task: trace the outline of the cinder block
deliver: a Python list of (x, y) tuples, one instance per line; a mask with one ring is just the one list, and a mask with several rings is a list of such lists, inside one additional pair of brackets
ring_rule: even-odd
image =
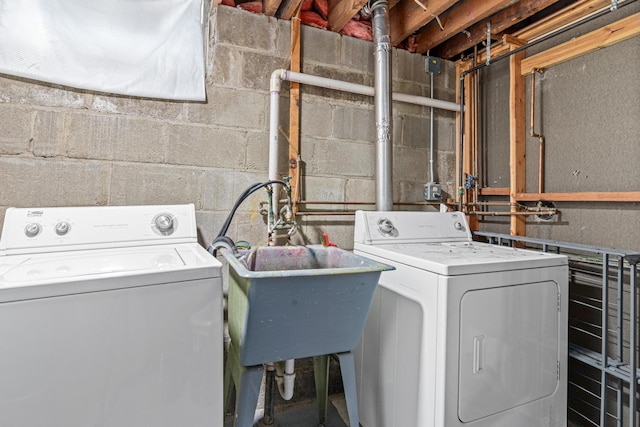
[(210, 124), (256, 130), (265, 130), (267, 121), (268, 94), (247, 90), (237, 90), (216, 86), (210, 86), (207, 91), (207, 103), (188, 103), (188, 120), (193, 123)]
[(47, 83), (41, 82), (30, 81), (17, 77), (0, 76), (0, 102), (19, 104), (28, 104), (51, 107), (86, 108), (86, 93), (80, 90), (67, 89)]
[(402, 147), (396, 147), (393, 154), (393, 177), (395, 182), (397, 182), (405, 180), (419, 182), (426, 182), (427, 178), (428, 150)]
[(341, 106), (334, 107), (333, 118), (333, 137), (340, 139), (344, 139), (368, 141), (375, 141), (376, 137), (376, 132), (375, 113), (374, 109), (366, 108), (361, 108)]
[[(346, 183), (345, 179), (339, 178), (322, 177), (316, 176), (306, 176), (304, 180), (302, 199), (308, 201), (329, 203), (327, 202), (345, 202), (345, 189)], [(344, 210), (346, 205), (339, 204), (318, 204), (306, 205), (306, 208), (317, 210)]]
[[(240, 47), (244, 47), (259, 50), (270, 51), (275, 49), (275, 29), (274, 20), (264, 15), (252, 13), (236, 8), (220, 5), (214, 9), (212, 16), (215, 27), (213, 34), (216, 42), (229, 44)], [(246, 30), (251, 28), (251, 32)]]
[(100, 94), (96, 94), (91, 96), (90, 110), (102, 113), (155, 118), (167, 120), (184, 120), (185, 116), (184, 109), (184, 103), (167, 100), (135, 98), (124, 96), (112, 96)]
[[(244, 52), (241, 72), (242, 76), (241, 81), (241, 87), (255, 89), (267, 92), (270, 91), (270, 80), (272, 72), (277, 69), (288, 69), (290, 65), (290, 60), (275, 56), (267, 55), (251, 52)], [(235, 72), (238, 73), (240, 69), (236, 69)]]
[(202, 205), (201, 198), (204, 178), (201, 169), (185, 167), (137, 164), (118, 163), (113, 165), (110, 184), (110, 197), (109, 204), (114, 205), (178, 204), (189, 203), (194, 203), (197, 209)]
[(166, 163), (180, 165), (213, 167), (236, 168), (244, 168), (247, 143), (247, 134), (244, 130), (224, 129), (208, 126), (169, 124), (168, 129), (168, 141), (166, 145)]
[(333, 108), (331, 104), (327, 103), (324, 99), (307, 96), (303, 98), (300, 107), (300, 116), (301, 132), (305, 135), (316, 137), (331, 137), (332, 133), (332, 112)]
[(424, 62), (424, 58), (421, 54), (414, 53), (401, 49), (394, 49), (392, 55), (392, 60), (394, 63), (393, 70), (395, 71), (394, 75), (394, 79), (405, 80), (415, 83), (424, 84), (428, 84), (430, 77), (425, 71)]
[(372, 77), (374, 73), (374, 45), (372, 42), (355, 38), (354, 37), (342, 36), (342, 40), (341, 59), (340, 64), (345, 67), (355, 70), (359, 72), (364, 72)]
[(287, 20), (282, 20), (278, 19), (276, 27), (276, 40), (275, 53), (279, 56), (285, 58), (289, 58), (291, 53), (291, 21)]
[[(457, 175), (457, 168), (455, 152), (443, 151), (438, 151), (437, 154), (435, 168), (436, 166), (436, 180), (441, 183), (451, 182), (455, 183)], [(455, 189), (451, 189), (451, 194), (455, 193)], [(445, 190), (444, 186), (442, 190)]]
[(305, 61), (312, 61), (328, 65), (341, 65), (341, 50), (342, 38), (339, 34), (329, 31), (305, 25), (301, 25), (301, 31), (302, 51), (304, 55)]
[(98, 115), (75, 114), (71, 115), (65, 115), (64, 125), (65, 129), (63, 136), (64, 140), (58, 143), (62, 148), (62, 154), (72, 158), (81, 159), (90, 159), (113, 160), (114, 156), (117, 134), (118, 119), (114, 116)]
[(241, 192), (237, 192), (234, 183), (238, 172), (224, 169), (211, 169), (204, 172), (204, 188), (202, 208), (206, 210), (229, 212), (238, 196)]
[(342, 140), (327, 140), (305, 139), (303, 142), (305, 147), (309, 147), (313, 150), (306, 163), (307, 173), (313, 175), (335, 175), (349, 177), (355, 176), (364, 177), (371, 177), (374, 175), (375, 145), (371, 143), (365, 143)]
[(444, 117), (440, 114), (435, 114), (435, 129), (434, 136), (436, 149), (440, 151), (455, 151), (455, 146), (456, 136), (458, 131), (456, 126), (455, 113), (453, 113), (455, 117)]
[(81, 206), (106, 205), (108, 201), (108, 182), (110, 165), (97, 162), (80, 162), (52, 159), (45, 160), (41, 159), (11, 157), (0, 157), (0, 180), (3, 184), (2, 201), (3, 206), (27, 207), (48, 206)]
[(241, 72), (243, 61), (243, 51), (234, 46), (221, 43), (217, 43), (210, 47), (208, 54), (207, 71), (207, 85), (217, 84), (232, 87), (236, 87), (240, 85)]
[(394, 146), (397, 145), (402, 145), (403, 137), (403, 129), (404, 115), (400, 114), (393, 114), (392, 142)]
[[(355, 202), (375, 202), (376, 190), (374, 178), (367, 179), (349, 178), (346, 183), (346, 201)], [(349, 205), (350, 209), (372, 209), (372, 207), (376, 205)]]
[(265, 177), (268, 170), (269, 142), (269, 134), (265, 132), (248, 132), (245, 166), (246, 169), (252, 171), (260, 171), (265, 173)]
[[(400, 143), (404, 146), (416, 148), (429, 148), (430, 140), (430, 118), (421, 116), (404, 115), (402, 122), (403, 129), (402, 132), (402, 141), (396, 141), (396, 143)], [(435, 122), (434, 124), (434, 140), (435, 138)]]
[(59, 155), (64, 155), (66, 113), (59, 111), (36, 110), (35, 115), (33, 134), (32, 136), (33, 142), (33, 155), (41, 157), (51, 157)]
[(88, 159), (116, 160), (151, 163), (160, 163), (164, 161), (164, 148), (166, 141), (164, 134), (164, 124), (155, 120), (137, 119), (124, 116), (111, 116), (80, 114), (68, 114), (66, 118), (65, 151), (68, 156), (73, 158)]
[(0, 104), (0, 154), (20, 154), (28, 152), (30, 143), (31, 125), (31, 119), (32, 115), (30, 110), (11, 105)]

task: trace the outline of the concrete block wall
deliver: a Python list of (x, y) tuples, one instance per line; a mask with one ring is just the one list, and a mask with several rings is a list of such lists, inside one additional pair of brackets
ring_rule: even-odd
[[(207, 69), (207, 102), (177, 102), (93, 93), (0, 75), (0, 222), (7, 207), (161, 204), (195, 203), (201, 242), (209, 242), (216, 234), (238, 195), (250, 184), (267, 179), (269, 96), (269, 76), (275, 68), (289, 68), (290, 23), (220, 5), (210, 13)], [(303, 197), (308, 200), (339, 201), (374, 201), (375, 124), (372, 98), (310, 87), (301, 88), (301, 155), (304, 166)], [(421, 202), (423, 185), (428, 182), (429, 142), (429, 108), (412, 105), (394, 104), (394, 200), (401, 202)], [(373, 85), (373, 44), (319, 29), (302, 27), (303, 72), (364, 84)], [(436, 110), (435, 119), (436, 179), (443, 184), (443, 190), (453, 192), (454, 168), (455, 114)], [(394, 50), (394, 91), (429, 96), (430, 87), (421, 56)], [(297, 242), (318, 243), (321, 232), (327, 232), (340, 247), (352, 247), (352, 216), (313, 217), (303, 217)], [(265, 223), (259, 212), (259, 202), (266, 199), (266, 192), (260, 191), (242, 205), (233, 222), (229, 237), (248, 240), (254, 245), (266, 243)], [(434, 78), (436, 98), (454, 100), (454, 65), (445, 62), (442, 73)], [(281, 105), (282, 130), (288, 132), (288, 86), (285, 82)], [(287, 168), (286, 138), (281, 138), (283, 168)], [(314, 207), (328, 210), (339, 205)]]

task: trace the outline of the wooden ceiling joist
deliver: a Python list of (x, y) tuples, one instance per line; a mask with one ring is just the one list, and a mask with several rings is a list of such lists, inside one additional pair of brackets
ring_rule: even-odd
[(444, 42), (467, 28), (471, 25), (476, 23), (506, 7), (518, 2), (518, 0), (483, 0), (479, 1), (467, 0), (451, 10), (444, 13), (440, 18), (440, 23), (433, 22), (416, 36), (416, 52), (423, 53)]
[(598, 11), (606, 7), (611, 7), (611, 0), (580, 0), (561, 10), (538, 21), (534, 24), (513, 34), (516, 36), (529, 41), (549, 33)]
[(521, 73), (524, 75), (531, 73), (533, 69), (547, 68), (558, 64), (625, 40), (640, 35), (640, 12), (610, 24), (584, 35), (549, 49), (541, 53), (527, 58), (522, 61), (521, 68)]
[(457, 0), (432, 0), (428, 1), (422, 0), (406, 0), (399, 3), (389, 11), (390, 29), (392, 43), (395, 45), (401, 42), (416, 31), (433, 20), (457, 2)]
[(488, 18), (479, 22), (467, 29), (467, 33), (461, 33), (453, 37), (448, 41), (440, 45), (431, 53), (435, 56), (446, 59), (451, 59), (456, 55), (478, 44), (486, 39), (487, 31), (487, 23), (491, 23), (491, 31), (492, 35), (498, 37), (498, 35), (510, 27), (517, 24), (538, 12), (556, 3), (559, 0), (522, 0), (517, 3), (513, 4)]
[(303, 0), (282, 0), (277, 12), (276, 16), (281, 19), (288, 20), (294, 16), (301, 5)]
[(276, 13), (279, 7), (282, 2), (282, 0), (263, 0), (263, 11), (265, 15), (270, 16), (275, 16)]
[[(513, 33), (512, 36), (527, 43), (538, 38), (553, 32), (564, 26), (580, 20), (606, 7), (610, 7), (610, 0), (578, 0), (578, 1), (542, 19), (531, 25)], [(506, 53), (509, 49), (509, 45), (503, 44), (492, 47), (491, 52), (492, 57), (496, 57)], [(478, 61), (483, 62), (486, 58), (484, 50), (478, 57)]]
[(367, 2), (367, 0), (329, 0), (328, 5), (329, 5), (328, 22), (328, 29), (335, 32), (339, 32), (359, 11)]

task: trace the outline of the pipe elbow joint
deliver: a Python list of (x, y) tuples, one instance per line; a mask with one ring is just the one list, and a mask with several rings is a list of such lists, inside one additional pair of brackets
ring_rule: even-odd
[(270, 81), (270, 92), (280, 92), (281, 86), (282, 81), (286, 79), (286, 76), (287, 70), (283, 69), (277, 69), (272, 72), (272, 73)]
[(280, 394), (283, 399), (287, 401), (291, 400), (293, 398), (294, 390), (294, 384), (296, 376), (295, 372), (290, 374), (285, 372), (282, 376), (276, 376), (276, 380)]

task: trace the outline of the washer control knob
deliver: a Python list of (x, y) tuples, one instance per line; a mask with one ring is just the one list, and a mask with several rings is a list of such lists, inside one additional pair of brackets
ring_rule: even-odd
[(66, 235), (69, 232), (70, 228), (70, 224), (67, 222), (63, 221), (56, 224), (55, 229), (56, 234), (60, 236)]
[(25, 235), (30, 238), (37, 236), (41, 231), (42, 229), (40, 224), (36, 223), (29, 223), (25, 228)]
[(378, 227), (380, 232), (387, 235), (391, 234), (395, 228), (393, 224), (389, 219), (385, 218), (381, 218), (378, 222)]
[(167, 213), (163, 213), (158, 215), (154, 219), (154, 224), (158, 231), (163, 235), (169, 235), (173, 233), (174, 229), (174, 219), (172, 215)]
[(464, 227), (462, 223), (458, 221), (457, 220), (454, 224), (454, 228), (459, 231), (464, 230)]

